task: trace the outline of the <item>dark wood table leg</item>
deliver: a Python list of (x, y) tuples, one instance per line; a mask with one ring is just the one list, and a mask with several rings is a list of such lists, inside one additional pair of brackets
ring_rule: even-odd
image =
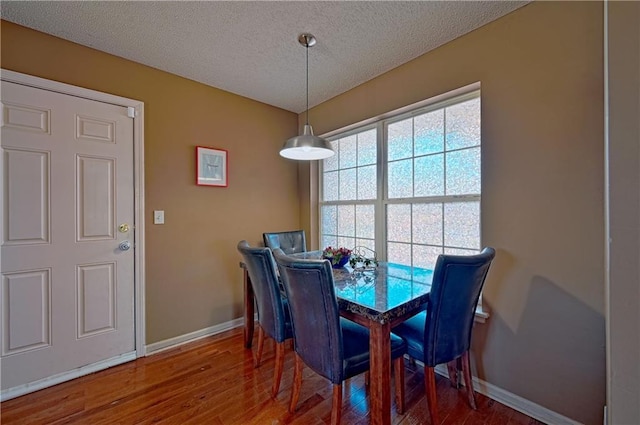
[(390, 341), (390, 334), (391, 328), (389, 323), (372, 323), (370, 326), (370, 387), (371, 409), (371, 425), (389, 425), (391, 422), (391, 384), (390, 380), (391, 368)]
[(243, 268), (244, 284), (244, 340), (245, 348), (251, 349), (252, 345), (252, 341), (254, 332), (254, 294), (250, 278), (246, 269), (247, 268)]

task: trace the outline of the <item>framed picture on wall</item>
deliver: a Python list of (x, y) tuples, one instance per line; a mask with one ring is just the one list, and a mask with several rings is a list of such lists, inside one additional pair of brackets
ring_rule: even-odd
[(199, 146), (196, 146), (196, 185), (227, 187), (228, 183), (228, 152), (222, 149), (218, 149)]

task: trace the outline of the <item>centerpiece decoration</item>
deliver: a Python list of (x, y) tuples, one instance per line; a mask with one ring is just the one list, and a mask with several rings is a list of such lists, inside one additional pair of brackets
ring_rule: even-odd
[(331, 263), (333, 268), (340, 268), (344, 267), (349, 260), (352, 250), (342, 247), (336, 248), (329, 246), (323, 250), (322, 254), (322, 258), (329, 260)]
[(350, 257), (349, 264), (355, 270), (366, 270), (375, 269), (378, 265), (378, 261), (377, 256), (375, 251), (369, 248), (361, 246), (356, 246), (352, 251), (353, 254)]

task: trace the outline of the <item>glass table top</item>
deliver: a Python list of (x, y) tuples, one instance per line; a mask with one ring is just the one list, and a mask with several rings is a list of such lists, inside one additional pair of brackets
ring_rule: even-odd
[[(377, 267), (363, 270), (359, 269), (354, 270), (348, 265), (338, 269), (333, 269), (333, 273), (336, 297), (340, 308), (382, 323), (401, 317), (414, 311), (424, 309), (428, 300), (433, 272), (432, 270), (391, 263), (381, 262)], [(321, 258), (321, 251), (308, 252), (292, 254), (293, 257), (315, 259)]]

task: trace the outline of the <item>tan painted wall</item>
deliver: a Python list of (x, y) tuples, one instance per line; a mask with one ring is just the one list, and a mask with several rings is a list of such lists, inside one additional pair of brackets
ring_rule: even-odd
[[(603, 4), (599, 2), (535, 2), (312, 109), (310, 115), (316, 134), (323, 134), (477, 81), (481, 81), (483, 162), (482, 243), (497, 248), (497, 256), (485, 286), (484, 301), (492, 313), (486, 324), (475, 326), (473, 354), (475, 369), (481, 379), (584, 424), (601, 424), (605, 397), (605, 356), (603, 234)], [(309, 220), (302, 223), (310, 229)]]
[[(299, 211), (296, 164), (279, 158), (278, 151), (283, 142), (297, 132), (297, 116), (292, 113), (25, 28), (2, 20), (1, 27), (1, 64), (2, 68), (139, 100), (145, 103), (146, 299), (147, 343), (153, 343), (199, 330), (240, 317), (242, 313), (242, 280), (236, 243), (245, 238), (252, 244), (260, 242), (262, 232), (299, 228)], [(200, 187), (195, 185), (195, 145), (216, 147), (229, 150), (229, 188)], [(152, 210), (164, 210), (166, 225), (152, 225)]]

